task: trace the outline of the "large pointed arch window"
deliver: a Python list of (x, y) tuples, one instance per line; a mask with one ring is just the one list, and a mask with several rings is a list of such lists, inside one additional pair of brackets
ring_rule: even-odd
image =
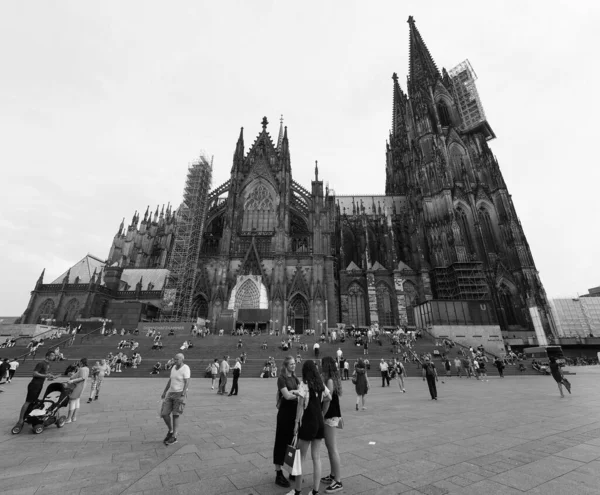
[(77, 299), (73, 298), (67, 304), (65, 310), (63, 321), (70, 321), (75, 320), (78, 314), (79, 310), (80, 303)]
[(275, 227), (275, 208), (273, 199), (269, 190), (264, 184), (258, 184), (248, 195), (244, 203), (244, 210), (242, 228), (243, 231), (254, 231), (263, 232), (272, 231)]
[(348, 288), (348, 308), (349, 324), (357, 326), (365, 326), (366, 322), (365, 299), (364, 292), (358, 284), (354, 283)]
[(463, 169), (467, 170), (467, 162), (466, 153), (462, 147), (456, 144), (451, 146), (450, 153), (450, 163), (452, 168), (454, 180), (459, 181), (463, 181)]
[(460, 229), (463, 242), (468, 253), (473, 252), (473, 243), (470, 226), (469, 219), (466, 213), (463, 208), (459, 207), (456, 211), (456, 219)]
[(393, 299), (389, 289), (385, 284), (382, 283), (377, 286), (376, 291), (377, 305), (379, 324), (381, 326), (394, 326), (395, 323)]
[(480, 224), (485, 247), (488, 252), (496, 252), (497, 248), (492, 222), (489, 211), (485, 207), (479, 208), (479, 220)]
[(54, 317), (55, 306), (55, 302), (51, 299), (46, 299), (42, 304), (39, 309), (37, 315), (36, 321), (39, 321), (41, 319), (46, 319)]
[(440, 125), (443, 127), (447, 127), (451, 125), (450, 113), (446, 104), (444, 100), (440, 100), (437, 105), (438, 114), (440, 121)]
[(412, 282), (406, 281), (404, 284), (405, 300), (407, 315), (407, 323), (409, 327), (414, 327), (415, 325), (414, 307), (416, 306), (417, 302), (418, 295), (417, 290), (415, 286)]

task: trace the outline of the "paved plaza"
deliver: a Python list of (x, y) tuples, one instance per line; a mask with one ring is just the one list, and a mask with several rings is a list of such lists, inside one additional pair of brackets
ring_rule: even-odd
[[(600, 494), (600, 367), (575, 368), (577, 375), (572, 377), (573, 394), (561, 400), (553, 378), (538, 376), (512, 377), (502, 380), (493, 375), (488, 382), (454, 378), (438, 384), (439, 401), (430, 401), (426, 384), (419, 378), (409, 378), (406, 394), (401, 394), (393, 381), (391, 388), (381, 388), (381, 380), (372, 372), (366, 411), (356, 412), (352, 383), (345, 380), (341, 404), (346, 427), (338, 432), (345, 494), (415, 494), (438, 495), (449, 493), (482, 495), (539, 494)], [(167, 447), (162, 444), (166, 429), (158, 414), (158, 400), (168, 376), (157, 379), (107, 378), (100, 401), (83, 405), (77, 422), (60, 429), (53, 426), (36, 436), (27, 426), (19, 436), (10, 433), (25, 395), (26, 379), (15, 379), (0, 396), (0, 491), (3, 495), (172, 494), (243, 494), (278, 495), (289, 491), (275, 485), (272, 453), (275, 425), (275, 380), (241, 379), (239, 397), (220, 397), (210, 390), (210, 380), (196, 379), (191, 384), (188, 403), (177, 444)], [(324, 445), (322, 450), (323, 476), (330, 472)], [(305, 477), (303, 493), (309, 493), (311, 477)]]

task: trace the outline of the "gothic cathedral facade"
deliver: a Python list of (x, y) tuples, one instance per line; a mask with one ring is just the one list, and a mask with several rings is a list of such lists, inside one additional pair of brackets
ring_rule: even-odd
[[(409, 74), (405, 94), (395, 73), (392, 78), (392, 127), (386, 147), (385, 194), (378, 196), (335, 196), (319, 178), (318, 164), (309, 190), (293, 180), (287, 127), (281, 125), (276, 143), (270, 136), (266, 117), (256, 139), (246, 152), (242, 128), (234, 153), (230, 179), (210, 192), (190, 317), (202, 317), (216, 328), (225, 323), (295, 327), (296, 331), (334, 327), (339, 323), (363, 327), (377, 323), (383, 327), (418, 325), (418, 308), (429, 301), (474, 301), (489, 303), (502, 330), (533, 330), (534, 323), (531, 308), (535, 308), (546, 333), (550, 333), (549, 307), (533, 258), (497, 161), (487, 143), (495, 136), (485, 118), (468, 123), (464, 98), (457, 89), (457, 75), (438, 70), (411, 16), (409, 22)], [(177, 215), (168, 208), (166, 216), (155, 214), (156, 236), (134, 250), (138, 218), (126, 232), (122, 225), (114, 241), (107, 264), (144, 269), (167, 269)]]

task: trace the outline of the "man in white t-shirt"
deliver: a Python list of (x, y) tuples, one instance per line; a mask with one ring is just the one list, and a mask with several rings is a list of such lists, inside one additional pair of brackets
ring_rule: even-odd
[(313, 349), (315, 358), (319, 359), (320, 347), (319, 343), (315, 342), (314, 346), (313, 344)]
[(341, 348), (338, 348), (338, 350), (336, 352), (338, 364), (341, 359), (343, 354), (343, 350), (342, 352)]
[(389, 366), (387, 362), (386, 362), (384, 358), (381, 358), (380, 366), (380, 370), (382, 379), (382, 387), (385, 387), (387, 381), (387, 383), (388, 388), (390, 384), (389, 371)]
[(168, 428), (168, 433), (164, 440), (165, 445), (171, 445), (177, 442), (177, 431), (179, 416), (183, 413), (189, 385), (191, 374), (189, 366), (184, 364), (184, 355), (180, 353), (174, 356), (174, 365), (171, 369), (171, 373), (170, 378), (162, 394), (163, 403), (161, 411), (161, 415)]

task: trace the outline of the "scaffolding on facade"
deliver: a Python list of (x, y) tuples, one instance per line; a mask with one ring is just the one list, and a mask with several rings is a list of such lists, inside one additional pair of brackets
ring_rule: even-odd
[(434, 283), (436, 294), (436, 299), (453, 300), (486, 300), (490, 299), (490, 294), (483, 267), (482, 262), (467, 262), (463, 263), (455, 263), (447, 267), (438, 267), (434, 269)]
[(177, 221), (174, 236), (174, 242), (168, 265), (170, 272), (168, 282), (165, 288), (161, 315), (161, 319), (165, 321), (189, 321), (193, 319), (191, 313), (198, 265), (208, 204), (208, 197), (212, 179), (213, 158), (201, 153), (200, 158), (189, 166), (182, 205), (177, 213)]
[(481, 100), (475, 83), (477, 76), (468, 59), (450, 70), (448, 73), (451, 79), (455, 98), (462, 121), (460, 128), (461, 131), (466, 132), (477, 130), (483, 132), (487, 140), (495, 138), (495, 135), (492, 130), (487, 121)]

